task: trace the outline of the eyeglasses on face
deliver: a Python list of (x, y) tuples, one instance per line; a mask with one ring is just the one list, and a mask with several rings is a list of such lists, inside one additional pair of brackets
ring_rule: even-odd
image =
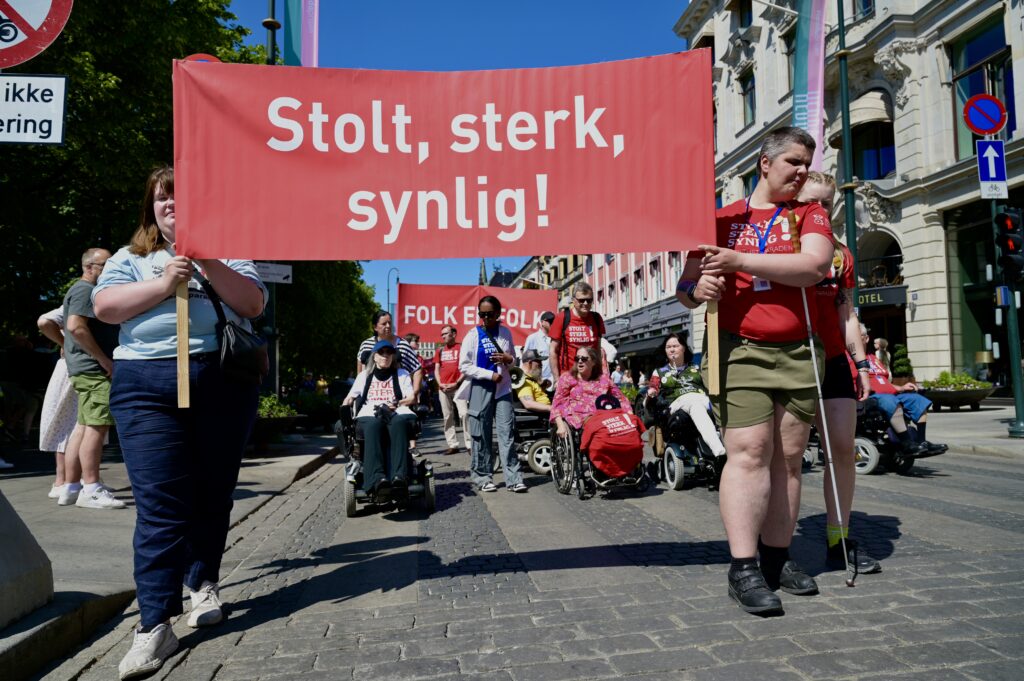
[(585, 355), (578, 355), (574, 358), (577, 363), (584, 362), (589, 362), (593, 361), (589, 356)]
[(495, 318), (500, 314), (495, 311), (487, 311), (479, 310), (478, 315), (482, 318)]
[(589, 305), (593, 303), (593, 298), (591, 297), (589, 298), (575, 298), (575, 300), (578, 304), (583, 305)]

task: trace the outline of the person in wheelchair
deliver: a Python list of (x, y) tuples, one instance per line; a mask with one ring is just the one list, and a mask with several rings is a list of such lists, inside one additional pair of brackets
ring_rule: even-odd
[(542, 385), (543, 360), (536, 350), (526, 350), (521, 357), (523, 375), (521, 384), (516, 390), (516, 395), (520, 403), (529, 411), (541, 414), (551, 414), (551, 399)]
[(715, 424), (710, 415), (711, 402), (704, 390), (699, 367), (691, 366), (692, 354), (678, 334), (672, 333), (663, 341), (662, 350), (668, 361), (666, 365), (652, 372), (645, 398), (645, 409), (655, 415), (663, 411), (663, 405), (667, 405), (669, 415), (681, 410), (688, 415), (716, 459), (726, 455), (726, 450)]
[[(897, 437), (898, 443), (903, 453), (908, 456), (922, 456), (940, 454), (946, 451), (948, 447), (942, 444), (932, 443), (926, 440), (927, 413), (932, 404), (930, 400), (917, 392), (917, 386), (911, 382), (898, 387), (890, 383), (888, 371), (873, 354), (867, 354), (868, 369), (871, 385), (871, 396), (868, 401), (868, 406), (876, 406), (884, 413)], [(867, 328), (861, 323), (861, 335), (867, 348), (869, 339)], [(907, 423), (908, 417), (915, 427), (913, 433)]]
[(572, 368), (559, 376), (550, 412), (550, 420), (555, 426), (558, 437), (565, 437), (569, 435), (569, 426), (579, 432), (587, 418), (597, 411), (596, 400), (602, 395), (609, 394), (617, 399), (626, 413), (632, 414), (631, 406), (620, 390), (602, 370), (601, 350), (585, 346), (577, 349)]
[(416, 397), (410, 375), (405, 369), (399, 367), (396, 361), (397, 348), (390, 340), (379, 340), (373, 347), (371, 360), (364, 371), (359, 374), (343, 405), (355, 404), (358, 410), (355, 415), (357, 427), (364, 435), (363, 460), (363, 491), (380, 501), (402, 497), (407, 493), (409, 443), (416, 417), (410, 407)]

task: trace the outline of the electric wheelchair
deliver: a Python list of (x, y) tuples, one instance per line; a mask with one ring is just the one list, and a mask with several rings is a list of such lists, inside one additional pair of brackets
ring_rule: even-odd
[[(378, 508), (393, 504), (400, 508), (409, 507), (418, 502), (421, 509), (429, 513), (436, 509), (435, 479), (432, 464), (427, 460), (413, 458), (411, 451), (407, 452), (408, 466), (408, 493), (401, 498), (380, 500), (364, 491), (362, 466), (364, 439), (362, 431), (354, 415), (358, 412), (360, 399), (354, 405), (342, 405), (339, 412), (338, 437), (340, 454), (349, 459), (345, 469), (346, 480), (343, 489), (346, 517), (355, 517), (359, 506), (366, 505)], [(410, 439), (416, 439), (422, 432), (422, 422), (430, 412), (430, 406), (417, 404), (411, 407), (416, 417)]]
[(660, 396), (648, 404), (645, 391), (641, 391), (635, 399), (634, 410), (649, 430), (648, 441), (657, 459), (657, 479), (665, 482), (671, 490), (683, 490), (687, 479), (704, 485), (710, 490), (718, 490), (727, 456), (716, 457), (686, 412), (681, 410), (670, 412), (669, 403)]

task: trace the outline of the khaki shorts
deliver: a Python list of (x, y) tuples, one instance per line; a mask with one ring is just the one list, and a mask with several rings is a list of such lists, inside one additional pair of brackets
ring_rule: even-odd
[[(722, 389), (720, 396), (711, 396), (714, 414), (723, 428), (741, 428), (765, 422), (773, 418), (776, 403), (805, 423), (813, 423), (817, 408), (817, 392), (810, 348), (806, 341), (787, 343), (773, 343), (749, 340), (723, 331), (720, 335), (721, 367), (720, 385)], [(707, 368), (707, 342), (705, 338), (701, 370), (704, 383), (708, 385)], [(824, 354), (821, 342), (815, 339), (820, 374), (823, 370)]]
[(109, 408), (111, 379), (105, 375), (93, 374), (84, 374), (70, 377), (70, 381), (78, 396), (78, 413), (77, 422), (82, 425), (99, 426), (110, 426), (115, 424)]

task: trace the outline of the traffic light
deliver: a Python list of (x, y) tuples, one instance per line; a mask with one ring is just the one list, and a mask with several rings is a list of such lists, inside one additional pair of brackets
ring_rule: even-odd
[(1024, 272), (1024, 233), (1022, 233), (1022, 225), (1020, 212), (1015, 209), (1007, 209), (995, 216), (996, 236), (996, 244), (1002, 253), (997, 262), (1010, 281), (1019, 280)]

